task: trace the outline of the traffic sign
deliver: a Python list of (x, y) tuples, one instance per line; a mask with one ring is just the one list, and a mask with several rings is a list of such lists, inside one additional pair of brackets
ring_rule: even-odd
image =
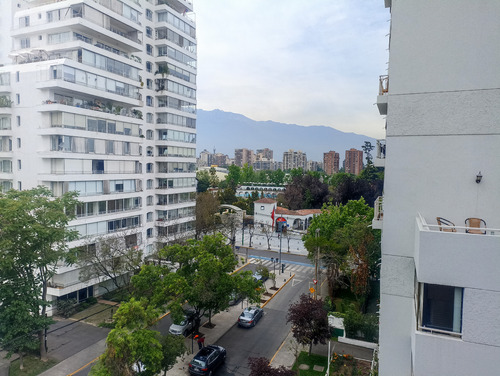
[(316, 290), (312, 287), (309, 289), (310, 293), (314, 293), (315, 291)]
[(318, 281), (315, 279), (313, 279), (313, 283), (316, 285)]

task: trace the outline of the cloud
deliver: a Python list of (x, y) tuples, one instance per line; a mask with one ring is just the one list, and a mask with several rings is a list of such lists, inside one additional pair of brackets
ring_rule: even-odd
[(378, 88), (378, 76), (386, 72), (387, 51), (389, 24), (389, 13), (379, 1), (325, 0), (308, 1), (298, 0), (197, 0), (194, 5), (196, 14), (198, 46), (198, 108), (209, 110), (217, 108), (242, 114), (256, 120), (268, 120), (305, 125), (328, 125), (343, 131), (361, 133), (378, 138), (384, 137), (384, 120), (378, 113), (375, 105)]

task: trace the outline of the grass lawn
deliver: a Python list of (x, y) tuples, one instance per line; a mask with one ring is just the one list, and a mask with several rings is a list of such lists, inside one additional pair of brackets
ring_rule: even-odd
[(88, 308), (73, 315), (71, 318), (77, 320), (83, 319), (84, 322), (91, 324), (96, 326), (102, 323), (111, 318), (113, 314), (118, 310), (118, 306), (111, 306), (107, 304), (97, 303)]
[[(345, 357), (340, 354), (335, 354), (330, 365), (330, 376), (370, 376), (370, 362), (360, 361), (354, 359), (350, 356)], [(292, 369), (298, 372), (297, 376), (324, 376), (326, 372), (328, 360), (326, 357), (320, 355), (312, 354), (309, 356), (307, 352), (301, 352), (296, 363), (294, 365)], [(309, 366), (309, 370), (299, 370), (299, 365), (304, 364)], [(315, 365), (324, 367), (323, 371), (314, 371), (313, 368)]]
[(13, 361), (10, 366), (9, 372), (9, 376), (33, 376), (38, 375), (43, 372), (57, 364), (57, 361), (50, 359), (46, 362), (40, 361), (38, 357), (32, 355), (28, 355), (24, 357), (24, 369), (22, 370), (19, 369), (19, 359)]

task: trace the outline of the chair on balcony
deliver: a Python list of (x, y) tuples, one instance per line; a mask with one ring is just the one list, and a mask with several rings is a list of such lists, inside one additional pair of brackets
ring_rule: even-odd
[(486, 224), (484, 220), (479, 218), (467, 218), (465, 221), (466, 229), (466, 233), (477, 234), (486, 234), (486, 230), (483, 230), (483, 228), (486, 228)]
[(444, 218), (440, 217), (436, 217), (437, 222), (439, 226), (439, 230), (445, 232), (456, 232), (455, 224), (452, 222)]

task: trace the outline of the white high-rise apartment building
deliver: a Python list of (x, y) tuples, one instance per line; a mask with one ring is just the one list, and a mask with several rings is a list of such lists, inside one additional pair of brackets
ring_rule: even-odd
[[(101, 238), (118, 237), (125, 246), (139, 248), (150, 254), (159, 246), (175, 238), (189, 235), (193, 227), (195, 202), (196, 122), (196, 39), (191, 1), (180, 0), (6, 0), (4, 11), (11, 8), (11, 18), (4, 12), (0, 19), (2, 30), (10, 31), (11, 39), (2, 34), (0, 59), (5, 65), (0, 67), (0, 189), (27, 189), (40, 185), (48, 186), (56, 196), (68, 191), (77, 190), (83, 203), (70, 227), (79, 231), (81, 238), (70, 246), (88, 245), (91, 250)], [(52, 299), (70, 297), (82, 298), (102, 293), (97, 280), (81, 282), (77, 268), (62, 266), (52, 282), (48, 292)]]
[(499, 196), (500, 178), (500, 2), (491, 0), (384, 0), (391, 13), (390, 53), (388, 79), (383, 76), (378, 106), (387, 119), (384, 201), (382, 232), (381, 312), (380, 319), (380, 376), (444, 376), (498, 375), (500, 355), (500, 204)]

